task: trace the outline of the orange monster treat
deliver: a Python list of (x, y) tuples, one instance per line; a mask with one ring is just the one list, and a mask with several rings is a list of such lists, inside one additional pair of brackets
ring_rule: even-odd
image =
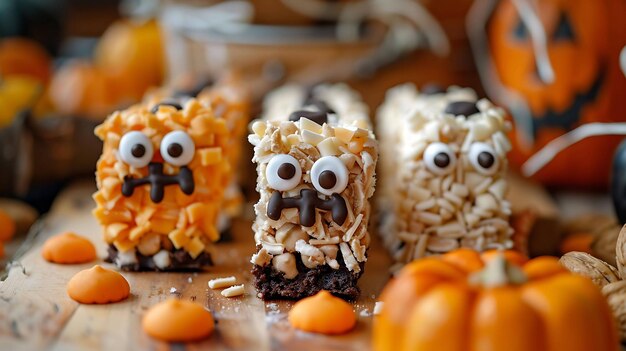
[(96, 259), (96, 251), (94, 245), (87, 239), (74, 233), (68, 232), (62, 234), (56, 235), (48, 239), (44, 244), (42, 251), (43, 258), (49, 262), (63, 264), (75, 264), (91, 262)]
[(97, 205), (93, 213), (104, 228), (104, 237), (109, 246), (109, 260), (124, 270), (178, 270), (201, 269), (211, 264), (210, 251), (213, 243), (219, 239), (219, 233), (216, 227), (217, 217), (223, 202), (224, 189), (230, 184), (232, 168), (224, 154), (229, 142), (230, 134), (225, 120), (216, 116), (212, 109), (191, 98), (184, 102), (166, 100), (154, 105), (140, 104), (123, 111), (113, 113), (96, 130), (96, 135), (104, 141), (103, 152), (98, 162), (96, 174), (98, 190), (93, 196)]
[(0, 210), (0, 241), (7, 241), (11, 239), (15, 235), (16, 227), (15, 221), (4, 211)]
[(289, 314), (288, 319), (292, 326), (303, 331), (326, 334), (342, 334), (351, 330), (356, 325), (356, 318), (351, 305), (343, 300), (334, 296), (325, 290), (321, 290), (320, 292), (313, 296), (301, 300), (294, 305)]
[(187, 342), (199, 340), (209, 336), (214, 329), (214, 321), (211, 313), (198, 304), (192, 302), (184, 301), (172, 298), (153, 306), (145, 315), (142, 321), (142, 325), (145, 332), (149, 335), (160, 340), (170, 342)]
[(4, 257), (5, 255), (4, 243), (0, 241), (0, 259)]
[[(234, 71), (223, 75), (219, 80), (205, 79), (197, 80), (195, 84), (189, 82), (182, 84), (176, 89), (163, 88), (155, 89), (146, 94), (143, 102), (150, 106), (165, 101), (181, 104), (191, 98), (196, 98), (202, 105), (211, 109), (217, 118), (224, 119), (230, 135), (227, 141), (227, 146), (224, 150), (224, 155), (234, 170), (239, 168), (247, 127), (250, 117), (250, 94), (242, 79)], [(224, 231), (228, 229), (230, 223), (230, 219), (240, 213), (243, 205), (243, 197), (238, 185), (237, 173), (233, 172), (231, 179), (224, 193), (223, 204), (220, 208), (219, 231)]]
[(111, 270), (106, 269), (98, 265), (96, 265), (91, 268), (79, 272), (71, 278), (67, 285), (67, 292), (70, 297), (79, 303), (88, 304), (104, 304), (117, 302), (126, 299), (130, 293), (130, 286), (126, 279), (119, 273)]

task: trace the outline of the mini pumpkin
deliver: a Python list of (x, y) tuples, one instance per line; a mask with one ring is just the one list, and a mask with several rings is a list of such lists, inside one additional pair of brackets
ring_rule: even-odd
[(555, 258), (541, 257), (524, 263), (519, 254), (512, 253), (483, 255), (466, 249), (460, 249), (438, 257), (431, 257), (415, 261), (404, 268), (395, 279), (386, 286), (381, 297), (384, 306), (374, 325), (374, 349), (378, 351), (389, 350), (437, 350), (444, 351), (489, 350), (549, 351), (618, 350), (618, 339), (616, 327), (609, 306), (599, 290), (589, 279), (571, 274), (561, 266)]
[(5, 78), (11, 76), (24, 76), (32, 78), (43, 84), (47, 83), (50, 78), (52, 61), (46, 50), (36, 42), (25, 38), (13, 37), (0, 40), (0, 77)]
[(100, 120), (104, 119), (108, 113), (114, 110), (120, 101), (119, 92), (119, 86), (115, 85), (110, 73), (95, 66), (91, 62), (77, 60), (69, 62), (59, 69), (54, 75), (49, 87), (49, 97), (56, 110), (64, 114), (85, 116)]
[(110, 73), (116, 83), (116, 87), (123, 99), (131, 101), (139, 101), (147, 89), (161, 84), (164, 76), (165, 66), (164, 51), (160, 26), (156, 20), (138, 21), (123, 19), (114, 23), (106, 30), (97, 46), (95, 54), (95, 63), (97, 67)]
[[(618, 58), (620, 50), (626, 40), (622, 17), (626, 10), (626, 2), (617, 0), (539, 0), (530, 2), (529, 8), (543, 28), (546, 42), (543, 46), (532, 29), (542, 30), (540, 26), (526, 27), (532, 21), (524, 20), (522, 5), (517, 5), (515, 0), (502, 0), (498, 4), (487, 26), (489, 44), (496, 75), (503, 86), (512, 93), (501, 95), (502, 99), (513, 94), (524, 100), (530, 112), (531, 120), (517, 124), (512, 136), (513, 152), (508, 156), (513, 166), (519, 166), (553, 139), (586, 123), (626, 121), (626, 104), (622, 104), (623, 94), (626, 89), (626, 79), (619, 70)], [(569, 147), (558, 155), (534, 176), (539, 181), (553, 185), (599, 187), (607, 184), (611, 162), (611, 156), (622, 137), (605, 136), (586, 139)], [(549, 61), (553, 73), (551, 81), (544, 68)], [(507, 105), (516, 116), (516, 105), (511, 103)], [(537, 48), (545, 48), (545, 54)], [(503, 90), (493, 89), (499, 93)]]

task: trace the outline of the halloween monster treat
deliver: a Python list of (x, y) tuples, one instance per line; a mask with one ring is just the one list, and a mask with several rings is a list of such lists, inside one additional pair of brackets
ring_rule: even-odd
[(480, 250), (512, 247), (513, 230), (509, 224), (510, 204), (504, 197), (507, 189), (505, 174), (507, 167), (506, 153), (511, 149), (506, 134), (508, 127), (504, 112), (484, 99), (478, 100), (473, 90), (453, 87), (446, 90), (431, 86), (420, 93), (410, 84), (391, 89), (378, 114), (378, 133), (381, 139), (381, 157), (379, 202), (381, 234), (394, 259), (401, 264), (427, 255), (447, 252), (462, 247)]
[[(216, 117), (224, 119), (227, 127), (231, 135), (226, 142), (227, 146), (222, 151), (234, 170), (239, 168), (246, 130), (250, 117), (250, 97), (248, 89), (244, 85), (242, 79), (235, 73), (229, 73), (217, 80), (207, 79), (201, 80), (190, 88), (184, 89), (156, 89), (145, 96), (144, 103), (152, 107), (165, 103), (180, 106), (190, 98), (197, 98), (200, 103), (206, 107), (210, 108)], [(230, 219), (239, 214), (243, 204), (243, 197), (239, 187), (238, 172), (232, 172), (232, 178), (224, 193), (224, 201), (218, 216), (218, 229), (223, 232), (230, 227)]]
[(97, 206), (93, 213), (103, 227), (105, 240), (109, 245), (109, 259), (122, 269), (131, 270), (177, 270), (200, 269), (211, 264), (211, 247), (220, 237), (216, 228), (217, 218), (223, 202), (224, 189), (232, 181), (231, 166), (225, 154), (231, 135), (225, 119), (216, 116), (213, 109), (204, 105), (197, 99), (192, 98), (180, 104), (164, 103), (153, 106), (143, 103), (111, 115), (96, 130), (96, 135), (104, 141), (103, 153), (98, 162), (96, 174), (98, 189), (94, 196)]
[(368, 200), (374, 192), (375, 168), (378, 155), (377, 145), (371, 132), (363, 127), (368, 125), (367, 109), (352, 90), (344, 85), (322, 85), (310, 90), (297, 86), (282, 87), (266, 99), (264, 119), (254, 122), (249, 140), (254, 146), (254, 161), (257, 165), (257, 189), (261, 198), (255, 206), (256, 220), (253, 225), (257, 250), (251, 259), (258, 295), (262, 298), (300, 298), (312, 295), (323, 289), (341, 297), (353, 299), (360, 293), (356, 283), (363, 271), (370, 239), (368, 228), (370, 209)]

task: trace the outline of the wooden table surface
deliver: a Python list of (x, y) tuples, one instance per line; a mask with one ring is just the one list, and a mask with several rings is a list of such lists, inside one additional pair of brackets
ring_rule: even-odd
[[(251, 280), (249, 259), (254, 250), (253, 234), (250, 228), (251, 220), (239, 220), (233, 224), (233, 240), (220, 243), (214, 259), (216, 265), (205, 273), (123, 273), (131, 286), (131, 297), (124, 302), (106, 305), (80, 305), (66, 295), (66, 283), (74, 274), (95, 264), (111, 267), (100, 259), (94, 263), (78, 265), (56, 265), (44, 261), (40, 254), (42, 243), (51, 236), (66, 231), (72, 231), (90, 238), (96, 246), (100, 257), (105, 257), (106, 246), (101, 239), (101, 229), (90, 213), (93, 206), (91, 195), (95, 189), (94, 184), (82, 183), (71, 187), (59, 197), (50, 213), (41, 222), (41, 228), (28, 251), (13, 265), (4, 281), (0, 283), (0, 350), (56, 350), (63, 351), (100, 349), (110, 351), (133, 350), (197, 350), (201, 349), (220, 350), (368, 350), (371, 330), (372, 312), (376, 298), (388, 278), (389, 258), (374, 237), (365, 272), (359, 283), (362, 290), (361, 298), (353, 304), (358, 318), (357, 328), (345, 335), (334, 337), (311, 334), (292, 329), (286, 319), (292, 301), (263, 301), (257, 298)], [(140, 320), (149, 307), (172, 296), (198, 302), (211, 310), (217, 322), (214, 334), (204, 342), (191, 344), (169, 344), (153, 340), (142, 331)], [(246, 295), (235, 298), (222, 297), (219, 290), (210, 290), (206, 284), (211, 278), (235, 275), (239, 282), (245, 283)]]

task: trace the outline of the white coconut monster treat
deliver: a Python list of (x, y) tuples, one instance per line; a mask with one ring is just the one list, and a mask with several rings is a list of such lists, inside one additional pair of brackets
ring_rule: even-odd
[(444, 90), (431, 85), (420, 92), (412, 85), (407, 84), (389, 90), (384, 103), (378, 111), (377, 124), (381, 145), (380, 189), (377, 197), (380, 214), (380, 232), (384, 242), (397, 262), (402, 264), (417, 258), (465, 247), (480, 250), (512, 247), (512, 229), (509, 223), (510, 205), (505, 198), (507, 161), (506, 154), (511, 149), (506, 134), (509, 127), (504, 111), (485, 99), (478, 100), (473, 90), (454, 87)]
[(248, 138), (254, 146), (254, 159), (258, 171), (257, 186), (261, 200), (255, 205), (256, 220), (253, 226), (257, 250), (252, 259), (255, 283), (259, 296), (265, 299), (278, 298), (299, 298), (312, 295), (323, 289), (349, 299), (354, 299), (359, 293), (357, 281), (363, 271), (370, 239), (368, 228), (370, 209), (368, 200), (374, 192), (376, 162), (378, 154), (377, 145), (369, 126), (367, 108), (358, 98), (357, 94), (344, 85), (323, 85), (308, 89), (290, 84), (270, 94), (266, 99), (264, 117), (252, 124), (253, 133)]

